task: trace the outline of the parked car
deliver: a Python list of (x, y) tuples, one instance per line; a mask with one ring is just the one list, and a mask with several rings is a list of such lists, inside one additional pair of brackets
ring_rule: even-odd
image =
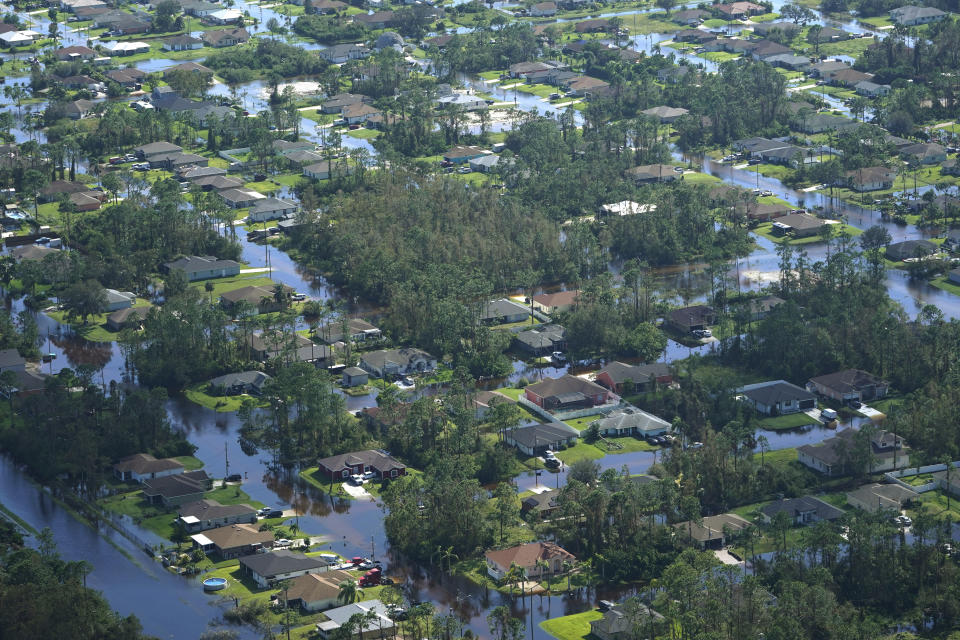
[(566, 357), (564, 353), (560, 351), (554, 351), (551, 355), (552, 361), (561, 363), (566, 361)]
[(352, 474), (350, 478), (351, 483), (357, 486), (362, 486), (364, 482), (364, 478), (362, 474)]
[(862, 403), (856, 400), (850, 399), (847, 404), (853, 409), (859, 409), (863, 406)]
[(292, 541), (288, 539), (280, 539), (275, 541), (275, 546), (282, 547), (288, 547), (292, 545)]
[(283, 510), (277, 509), (271, 509), (266, 516), (268, 518), (279, 518), (283, 517)]
[(694, 442), (690, 444), (689, 444), (687, 448), (689, 449), (696, 450), (700, 449), (704, 446), (702, 442)]
[(559, 459), (554, 457), (555, 458), (546, 458), (544, 464), (549, 469), (556, 469), (561, 467), (562, 463)]
[(389, 611), (388, 616), (392, 619), (396, 621), (403, 621), (407, 620), (409, 616), (408, 612), (405, 608), (401, 607), (396, 607)]
[(601, 600), (598, 605), (598, 609), (603, 612), (613, 609), (615, 605), (614, 603), (608, 600)]
[(821, 410), (821, 418), (827, 421), (832, 421), (837, 419), (837, 413), (835, 410), (827, 408)]
[(225, 478), (226, 483), (227, 482), (241, 482), (243, 477), (239, 474), (231, 474)]
[(675, 166), (673, 170), (677, 173), (684, 173), (684, 168), (679, 166)]

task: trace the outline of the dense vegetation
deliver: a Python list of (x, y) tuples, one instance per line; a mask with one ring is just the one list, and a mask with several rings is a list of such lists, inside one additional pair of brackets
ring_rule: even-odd
[(314, 52), (290, 45), (274, 39), (260, 38), (252, 46), (236, 47), (214, 53), (205, 60), (205, 64), (216, 71), (222, 77), (230, 83), (245, 82), (268, 72), (285, 78), (299, 76), (319, 74), (327, 67), (327, 63)]

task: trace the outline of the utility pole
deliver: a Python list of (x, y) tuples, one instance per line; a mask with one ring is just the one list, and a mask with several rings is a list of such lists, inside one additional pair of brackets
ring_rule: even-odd
[(224, 483), (226, 483), (226, 479), (229, 475), (229, 469), (228, 448), (228, 444), (224, 441), (225, 464), (225, 470)]

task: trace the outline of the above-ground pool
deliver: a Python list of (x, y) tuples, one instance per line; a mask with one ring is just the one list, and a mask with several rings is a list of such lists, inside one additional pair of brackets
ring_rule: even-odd
[(215, 591), (223, 589), (227, 586), (227, 581), (225, 578), (214, 577), (203, 580), (202, 584), (205, 591)]

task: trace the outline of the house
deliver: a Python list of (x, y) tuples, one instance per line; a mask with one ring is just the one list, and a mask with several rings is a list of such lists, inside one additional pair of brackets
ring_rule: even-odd
[(165, 51), (183, 51), (203, 48), (203, 40), (187, 35), (182, 35), (164, 39), (161, 48)]
[(934, 7), (920, 7), (912, 5), (908, 5), (888, 11), (890, 18), (894, 23), (905, 26), (916, 26), (940, 21), (946, 18), (948, 14)]
[(344, 107), (351, 105), (365, 102), (369, 104), (373, 100), (366, 95), (345, 93), (335, 95), (322, 103), (321, 109), (323, 113), (331, 114), (334, 113), (341, 113)]
[(247, 340), (247, 345), (251, 352), (251, 357), (260, 362), (265, 362), (273, 358), (281, 358), (286, 361), (307, 362), (322, 366), (328, 365), (334, 356), (334, 352), (329, 346), (319, 345), (302, 335), (284, 336), (278, 332), (266, 332), (268, 333), (252, 334)]
[(176, 145), (165, 141), (155, 142), (138, 146), (133, 149), (134, 153), (139, 159), (149, 161), (154, 157), (183, 151), (182, 147)]
[(259, 371), (246, 371), (235, 373), (230, 373), (211, 379), (206, 383), (211, 396), (228, 396), (245, 394), (258, 395), (262, 393), (265, 384), (270, 380), (271, 376)]
[(196, 470), (173, 475), (169, 475), (143, 481), (143, 493), (146, 500), (153, 504), (161, 504), (167, 507), (177, 506), (202, 499), (205, 492), (209, 490), (211, 485), (211, 480), (204, 470)]
[(697, 330), (707, 329), (716, 322), (716, 314), (712, 307), (701, 305), (697, 305), (669, 311), (665, 319), (665, 323), (680, 332), (685, 334)]
[(204, 499), (181, 505), (177, 510), (179, 524), (189, 533), (204, 531), (218, 527), (239, 524), (253, 524), (257, 522), (257, 511), (252, 507), (245, 504), (224, 505), (214, 499)]
[(102, 202), (99, 196), (101, 192), (87, 192), (83, 193), (74, 193), (69, 195), (67, 199), (74, 207), (76, 211), (83, 212), (95, 211), (102, 206)]
[(236, 24), (242, 23), (243, 18), (243, 14), (240, 10), (234, 9), (221, 9), (211, 13), (204, 17), (204, 22), (217, 25)]
[(331, 169), (336, 176), (346, 176), (352, 174), (354, 170), (353, 167), (343, 162), (335, 162), (324, 161), (306, 166), (302, 169), (302, 173), (305, 177), (318, 180), (326, 180), (331, 178)]
[(474, 417), (479, 421), (483, 421), (494, 406), (501, 404), (515, 404), (515, 401), (499, 391), (477, 390), (470, 396), (470, 403), (474, 410)]
[(143, 323), (153, 306), (152, 304), (147, 306), (124, 308), (113, 312), (107, 315), (106, 322), (107, 328), (112, 331), (120, 331), (125, 328), (129, 327), (138, 330), (142, 328)]
[(960, 268), (956, 268), (948, 271), (948, 281), (953, 284), (960, 284)]
[(18, 262), (27, 261), (40, 261), (47, 256), (60, 251), (60, 249), (42, 245), (30, 244), (10, 249), (8, 253)]
[(545, 410), (559, 410), (590, 407), (602, 405), (615, 398), (613, 394), (599, 385), (582, 378), (567, 374), (559, 378), (547, 378), (540, 382), (527, 386), (524, 390), (524, 397), (530, 402)]
[(242, 574), (248, 576), (261, 588), (265, 588), (277, 582), (297, 577), (311, 573), (321, 573), (328, 569), (327, 562), (319, 558), (309, 557), (301, 553), (297, 553), (287, 550), (278, 550), (267, 553), (261, 553), (241, 557), (239, 561)]
[(711, 8), (727, 19), (740, 19), (764, 13), (766, 10), (763, 6), (747, 1), (740, 1), (727, 4), (723, 4), (713, 5)]
[(599, 33), (608, 31), (611, 27), (611, 23), (608, 19), (598, 18), (577, 22), (574, 26), (574, 31), (579, 34), (592, 33)]
[(680, 117), (689, 113), (688, 109), (680, 108), (676, 108), (663, 105), (641, 111), (641, 114), (653, 118), (658, 119), (661, 124), (669, 124), (674, 122)]
[(468, 161), (468, 165), (471, 171), (482, 173), (491, 173), (499, 163), (500, 157), (496, 155), (490, 155), (485, 155), (478, 158), (471, 159)]
[(335, 14), (348, 8), (348, 5), (338, 0), (318, 0), (312, 3), (314, 12), (322, 15), (329, 14)]
[(72, 119), (78, 120), (88, 117), (93, 111), (96, 105), (92, 101), (84, 99), (80, 99), (64, 104), (63, 107), (63, 111), (66, 116)]
[(791, 523), (795, 526), (807, 525), (822, 521), (833, 521), (840, 518), (845, 514), (842, 510), (820, 499), (810, 496), (776, 500), (759, 510), (763, 521), (769, 524), (778, 513), (785, 513), (790, 519)]
[(769, 295), (750, 300), (747, 306), (750, 316), (751, 321), (758, 321), (763, 319), (769, 314), (771, 310), (784, 303), (783, 299), (773, 295)]
[(676, 84), (678, 83), (689, 74), (692, 73), (691, 67), (687, 65), (680, 65), (678, 66), (669, 66), (662, 68), (657, 71), (657, 78), (659, 82), (665, 83)]
[(787, 53), (779, 53), (763, 58), (763, 60), (769, 64), (795, 71), (806, 71), (810, 66), (810, 59), (807, 57), (795, 55)]
[(219, 300), (225, 310), (232, 313), (238, 311), (238, 305), (244, 303), (255, 309), (257, 313), (269, 313), (282, 310), (282, 301), (277, 298), (277, 287), (282, 286), (285, 294), (293, 293), (293, 289), (285, 285), (264, 286), (251, 285), (222, 293)]
[(871, 512), (890, 510), (900, 512), (902, 508), (917, 498), (918, 494), (914, 491), (899, 484), (885, 484), (874, 483), (861, 486), (857, 489), (846, 494), (847, 504)]
[(817, 77), (827, 78), (834, 72), (843, 69), (851, 69), (850, 65), (844, 62), (837, 60), (828, 60), (811, 65), (810, 70), (810, 75)]
[(250, 35), (244, 27), (207, 31), (202, 34), (202, 42), (212, 47), (219, 48), (241, 44), (246, 42), (250, 39)]
[[(555, 575), (565, 571), (565, 565), (576, 562), (575, 556), (553, 542), (533, 542), (501, 550), (485, 552), (485, 556), (488, 574), (496, 580), (502, 580), (514, 565), (524, 570), (529, 577), (538, 577), (542, 575)], [(537, 566), (538, 562), (545, 562), (547, 567)]]
[(380, 450), (364, 450), (328, 457), (317, 461), (318, 473), (324, 475), (332, 481), (346, 479), (352, 475), (373, 472), (378, 479), (393, 478), (406, 475), (406, 466), (391, 456)]
[(239, 276), (241, 265), (234, 260), (221, 260), (211, 256), (186, 256), (163, 264), (163, 268), (166, 273), (170, 273), (176, 270), (182, 271), (186, 277), (187, 281), (191, 282), (215, 278)]
[(870, 373), (856, 369), (850, 369), (813, 378), (806, 385), (807, 389), (825, 397), (841, 402), (852, 400), (863, 402), (884, 397), (889, 389), (889, 383), (878, 378)]
[(853, 86), (857, 94), (869, 97), (876, 97), (888, 95), (892, 87), (887, 84), (878, 84), (865, 79)]
[(927, 240), (909, 240), (901, 242), (889, 244), (886, 248), (885, 256), (888, 261), (895, 262), (901, 262), (906, 260), (924, 257), (935, 253), (940, 250), (937, 245)]
[(566, 88), (577, 97), (588, 97), (593, 94), (601, 91), (611, 86), (606, 81), (587, 76), (580, 76), (566, 83)]
[[(754, 60), (763, 61), (767, 61), (771, 58), (777, 56), (788, 55), (792, 56), (792, 49), (775, 42), (767, 40), (763, 40), (753, 43), (749, 53)], [(804, 59), (808, 64), (810, 59)]]
[[(657, 384), (670, 384), (673, 380), (669, 365), (665, 363), (656, 363), (637, 365), (631, 365), (615, 361), (608, 364), (597, 373), (595, 380), (598, 384), (619, 394), (636, 392), (649, 390)], [(629, 389), (623, 388), (629, 385)]]
[(298, 607), (307, 612), (312, 613), (331, 608), (339, 603), (340, 591), (340, 584), (349, 580), (354, 580), (353, 576), (345, 571), (339, 570), (331, 570), (321, 573), (309, 573), (298, 577), (292, 580), (288, 588), (281, 592), (281, 596), (286, 599), (286, 607)]
[(479, 316), (479, 322), (482, 324), (492, 325), (511, 324), (521, 322), (530, 318), (530, 308), (505, 298), (496, 300), (490, 301), (482, 304)]
[(810, 237), (818, 234), (821, 228), (827, 224), (827, 222), (812, 215), (804, 213), (786, 215), (772, 222), (772, 232), (776, 235), (782, 236), (791, 235), (796, 238)]
[(266, 196), (253, 190), (244, 188), (245, 189), (228, 189), (220, 192), (220, 196), (228, 207), (235, 208), (247, 208), (252, 206), (259, 200), (265, 199)]
[(600, 435), (615, 437), (634, 435), (645, 437), (664, 434), (670, 431), (672, 427), (670, 422), (632, 406), (616, 409), (605, 416), (594, 421), (589, 424), (590, 429), (596, 426)]
[(71, 61), (78, 60), (89, 61), (98, 55), (94, 50), (84, 46), (70, 46), (55, 50), (54, 54), (59, 61)]
[(691, 25), (698, 24), (704, 20), (709, 18), (711, 14), (707, 11), (699, 9), (692, 9), (690, 10), (686, 10), (673, 12), (670, 18), (673, 22), (684, 25)]
[(684, 42), (702, 45), (708, 42), (716, 40), (716, 35), (707, 32), (700, 29), (684, 29), (674, 34), (674, 41), (679, 42)]
[(417, 348), (398, 348), (400, 349), (380, 350), (364, 353), (361, 357), (360, 366), (374, 376), (381, 378), (434, 371), (437, 365), (437, 359), (428, 353)]
[(652, 183), (673, 182), (679, 178), (678, 173), (674, 171), (675, 167), (671, 165), (659, 164), (635, 166), (625, 172), (626, 176), (633, 179), (638, 185)]
[(754, 33), (765, 37), (772, 32), (782, 32), (788, 39), (793, 39), (802, 29), (802, 25), (796, 23), (784, 21), (774, 21), (770, 22), (760, 22), (754, 24), (750, 27)]
[(478, 146), (469, 146), (459, 145), (453, 147), (443, 154), (444, 161), (456, 164), (461, 164), (469, 161), (492, 153), (491, 151), (482, 148)]
[(247, 218), (248, 222), (260, 222), (279, 219), (295, 213), (299, 210), (298, 205), (288, 201), (273, 197), (267, 197), (257, 201), (250, 209)]
[(184, 465), (172, 458), (158, 459), (149, 454), (139, 453), (124, 458), (113, 465), (114, 476), (121, 481), (135, 481), (141, 483), (147, 480), (184, 473)]
[(390, 610), (379, 600), (366, 600), (325, 611), (326, 620), (317, 623), (316, 627), (319, 637), (323, 640), (331, 640), (337, 637), (343, 637), (339, 630), (345, 625), (352, 625), (358, 615), (363, 620), (361, 629), (354, 627), (349, 635), (356, 634), (357, 640), (376, 640), (394, 635), (394, 620), (389, 616)]
[(366, 371), (357, 367), (348, 367), (342, 371), (341, 383), (343, 387), (349, 387), (363, 386), (367, 384), (369, 375)]
[(956, 158), (949, 158), (942, 163), (941, 164), (941, 175), (960, 176), (960, 161)]
[(805, 149), (794, 145), (786, 144), (773, 149), (765, 150), (759, 153), (760, 158), (765, 162), (771, 164), (779, 164), (796, 168), (805, 162), (808, 157)]
[(191, 536), (194, 549), (200, 549), (207, 554), (216, 554), (223, 560), (259, 553), (261, 549), (270, 549), (274, 543), (273, 532), (268, 530), (260, 531), (256, 524), (231, 524), (211, 529)]
[(104, 74), (108, 79), (119, 84), (125, 88), (131, 89), (136, 88), (138, 84), (142, 82), (146, 76), (146, 73), (136, 68), (126, 68), (122, 69), (116, 69), (108, 71)]
[(562, 449), (575, 444), (579, 434), (577, 430), (561, 422), (537, 424), (507, 429), (501, 432), (505, 444), (516, 447), (519, 451), (528, 456), (541, 456), (548, 450)]
[[(839, 432), (835, 436), (817, 444), (801, 446), (797, 448), (798, 462), (830, 477), (845, 475), (851, 471), (850, 466), (855, 455), (857, 430), (850, 428)], [(902, 439), (889, 432), (881, 430), (871, 435), (869, 439), (869, 459), (866, 470), (873, 473), (907, 467), (910, 463), (908, 450)]]
[(753, 406), (758, 413), (769, 416), (776, 416), (801, 412), (816, 408), (817, 400), (814, 394), (800, 387), (783, 380), (776, 380), (747, 385), (737, 389), (737, 393), (742, 396), (744, 400)]
[(467, 111), (484, 110), (488, 108), (486, 101), (481, 96), (462, 93), (454, 93), (452, 94), (438, 97), (435, 101), (440, 108), (446, 108), (451, 106), (455, 106)]
[[(113, 56), (126, 56), (149, 52), (150, 46), (148, 43), (140, 41), (118, 41), (102, 45), (106, 52)], [(148, 29), (148, 25), (144, 24), (144, 31)]]
[(844, 184), (854, 191), (863, 192), (891, 189), (897, 174), (894, 169), (881, 166), (874, 166), (851, 171), (847, 171), (844, 175)]
[(703, 549), (708, 548), (718, 549), (726, 545), (728, 533), (733, 535), (753, 525), (750, 522), (738, 515), (731, 513), (727, 513), (703, 517), (700, 523), (690, 521), (677, 523), (673, 525), (678, 535), (681, 535)]
[(841, 69), (833, 72), (829, 76), (829, 82), (831, 85), (845, 87), (854, 87), (858, 84), (863, 82), (872, 80), (873, 74), (863, 72), (853, 69)]
[(132, 307), (136, 299), (135, 293), (127, 292), (120, 292), (109, 288), (105, 290), (107, 300), (105, 310), (110, 312)]
[(943, 163), (946, 159), (946, 148), (940, 144), (934, 143), (917, 143), (904, 147), (899, 150), (900, 155), (905, 161), (923, 165)]
[(540, 72), (546, 72), (554, 69), (553, 66), (544, 62), (537, 61), (535, 62), (522, 62), (511, 64), (508, 69), (508, 73), (511, 78), (525, 78), (528, 74)]
[(576, 304), (579, 294), (579, 290), (569, 290), (552, 293), (545, 293), (534, 296), (532, 303), (534, 310), (549, 315), (557, 313), (562, 313), (570, 311)]
[(341, 64), (351, 60), (364, 59), (370, 55), (370, 51), (365, 45), (356, 43), (350, 44), (338, 44), (319, 51), (318, 54), (330, 63), (337, 64)]
[(16, 30), (0, 34), (0, 41), (4, 46), (9, 47), (28, 46), (38, 39), (42, 35), (38, 32), (30, 30)]
[[(652, 629), (654, 624), (660, 624), (664, 617), (641, 602), (637, 602), (635, 606), (635, 614), (628, 615), (623, 604), (617, 604), (603, 612), (602, 618), (590, 620), (590, 634), (600, 640), (631, 640), (636, 637), (638, 628)], [(651, 638), (654, 633), (650, 633)]]
[(385, 11), (379, 11), (369, 14), (358, 14), (353, 17), (353, 21), (364, 25), (371, 29), (383, 29), (389, 27), (394, 23), (396, 16), (395, 12), (387, 10)]
[(559, 508), (558, 499), (561, 490), (555, 489), (532, 495), (522, 500), (521, 505), (521, 512), (533, 514), (541, 518), (549, 517), (552, 514)]
[(547, 17), (554, 16), (557, 11), (557, 7), (556, 2), (548, 1), (546, 2), (540, 2), (535, 4), (530, 7), (530, 15), (533, 17)]
[(534, 356), (550, 355), (555, 351), (563, 351), (566, 347), (565, 328), (556, 324), (542, 324), (533, 326), (529, 329), (514, 334), (514, 341), (519, 349)]
[(242, 188), (244, 183), (241, 179), (227, 177), (222, 175), (216, 175), (214, 176), (203, 176), (189, 181), (200, 187), (205, 191), (212, 191), (218, 193), (228, 190)]
[[(340, 321), (332, 321), (317, 325), (314, 335), (325, 343), (332, 344), (348, 339), (354, 342), (361, 342), (369, 340), (376, 340), (382, 337), (382, 333), (380, 329), (368, 322), (359, 318), (346, 318)], [(344, 320), (347, 325), (344, 327)]]
[(382, 115), (381, 110), (364, 103), (358, 103), (345, 106), (341, 111), (343, 119), (349, 124), (360, 124), (365, 122), (371, 117), (375, 115)]
[(22, 372), (26, 370), (26, 361), (19, 353), (16, 349), (4, 349), (0, 351), (0, 373), (9, 371), (14, 372)]

